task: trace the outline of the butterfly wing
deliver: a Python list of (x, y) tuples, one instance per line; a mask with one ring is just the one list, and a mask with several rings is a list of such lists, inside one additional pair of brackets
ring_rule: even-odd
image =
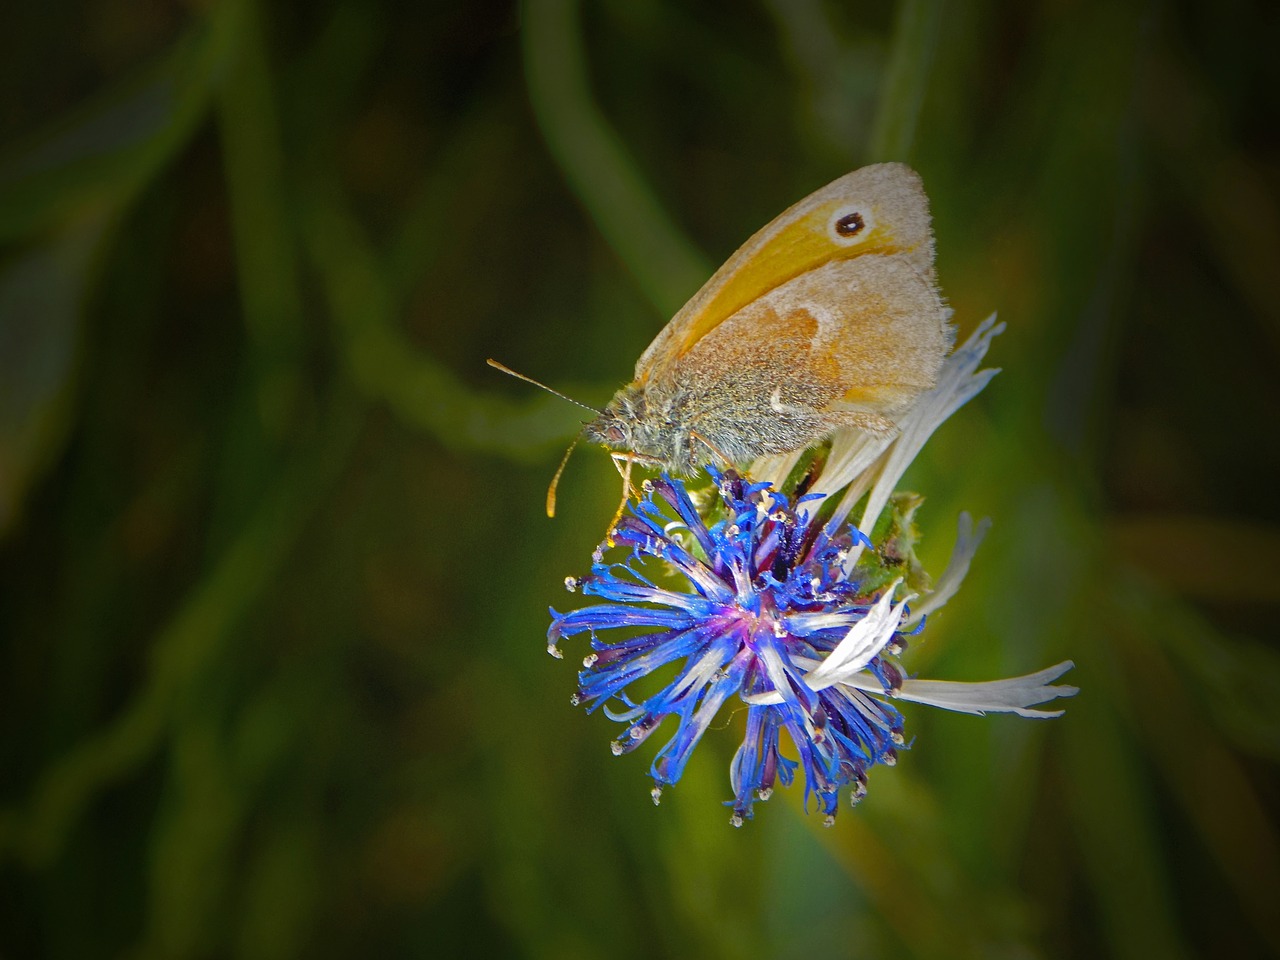
[(717, 404), (744, 410), (757, 405), (756, 415), (815, 416), (827, 423), (838, 422), (842, 413), (882, 417), (896, 412), (933, 384), (953, 340), (948, 311), (937, 292), (931, 273), (922, 275), (913, 259), (896, 255), (833, 260), (792, 279), (745, 305), (695, 344), (668, 372), (697, 395), (717, 398)]
[(843, 176), (787, 210), (750, 238), (676, 315), (641, 356), (636, 367), (636, 381), (642, 385), (662, 375), (711, 332), (771, 292), (827, 264), (890, 256), (909, 266), (921, 283), (934, 290), (933, 241), (926, 197), (918, 175), (904, 164), (890, 163), (867, 166)]

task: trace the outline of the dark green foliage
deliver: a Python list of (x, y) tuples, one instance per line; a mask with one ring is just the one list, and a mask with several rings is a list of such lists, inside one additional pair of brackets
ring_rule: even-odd
[[(1280, 602), (1280, 377), (1277, 14), (1267, 5), (1177, 2), (599, 3), (157, 3), (63, 0), (6, 10), (0, 61), (0, 957), (811, 957), (1244, 957), (1280, 953), (1280, 845), (1274, 808), (1280, 755), (1280, 664), (1273, 627)], [(561, 486), (559, 519), (542, 516), (543, 489), (582, 412), (485, 368), (490, 355), (595, 404), (612, 394), (657, 329), (735, 245), (797, 198), (853, 167), (882, 158), (916, 164), (934, 201), (941, 281), (963, 335), (994, 308), (1009, 325), (988, 359), (1006, 371), (934, 437), (906, 480), (929, 499), (904, 521), (900, 563), (941, 571), (960, 509), (995, 520), (962, 591), (913, 642), (905, 662), (929, 678), (992, 679), (1073, 657), (1081, 693), (1052, 724), (904, 709), (916, 744), (830, 832), (798, 814), (799, 790), (774, 798), (743, 831), (728, 827), (726, 766), (736, 737), (710, 734), (679, 785), (654, 809), (643, 762), (611, 762), (612, 724), (570, 708), (574, 666), (545, 656), (542, 637), (564, 575), (583, 571), (616, 501), (617, 480), (599, 452), (579, 452)]]

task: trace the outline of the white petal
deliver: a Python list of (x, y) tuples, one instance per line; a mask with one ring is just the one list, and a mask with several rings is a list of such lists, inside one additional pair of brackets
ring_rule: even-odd
[(844, 627), (851, 628), (862, 618), (856, 611), (848, 610), (829, 612), (803, 612), (791, 614), (785, 617), (785, 628), (792, 636), (807, 637), (818, 631)]
[(870, 469), (876, 461), (896, 440), (899, 434), (895, 433), (887, 436), (874, 435), (855, 429), (845, 429), (834, 433), (830, 453), (821, 473), (813, 485), (812, 490), (817, 493), (832, 494), (851, 484), (858, 485), (847, 494), (855, 502), (865, 492), (871, 481)]
[[(1003, 331), (1006, 325), (996, 322), (996, 315), (992, 314), (978, 326), (968, 340), (947, 358), (935, 387), (923, 395), (898, 419), (899, 433), (894, 439), (875, 472), (875, 479), (859, 526), (864, 532), (871, 529), (907, 468), (935, 430), (957, 410), (980, 392), (999, 369), (976, 370), (989, 349), (991, 339)], [(843, 563), (846, 573), (853, 571), (862, 550), (854, 548)], [(850, 489), (836, 515), (849, 508), (862, 493)]]
[(890, 642), (902, 619), (905, 600), (894, 605), (892, 601), (894, 593), (903, 580), (899, 579), (886, 591), (862, 619), (858, 621), (819, 666), (805, 675), (805, 682), (815, 691), (831, 686), (863, 670), (871, 661)]
[[(892, 604), (893, 594), (902, 581), (898, 579), (881, 597), (867, 614), (853, 626), (832, 652), (804, 676), (805, 683), (813, 690), (818, 691), (840, 683), (852, 683), (860, 686), (862, 678), (856, 677), (876, 655), (880, 653), (892, 638), (900, 623), (907, 600)], [(783, 695), (776, 689), (771, 692), (744, 696), (742, 700), (753, 705), (769, 705), (783, 702)], [(766, 651), (762, 651), (767, 673), (777, 689), (785, 683), (785, 675), (780, 664), (773, 664)], [(883, 687), (877, 679), (867, 674), (875, 693), (883, 693)], [(798, 665), (804, 662), (796, 658), (792, 664)]]
[(962, 512), (959, 518), (957, 540), (946, 569), (931, 591), (924, 595), (921, 601), (913, 605), (910, 614), (904, 621), (903, 626), (909, 627), (918, 622), (926, 615), (942, 607), (958, 590), (968, 572), (973, 556), (991, 526), (990, 518), (985, 518), (975, 526), (968, 512)]
[(645, 710), (644, 705), (639, 705), (627, 710), (621, 711), (613, 711), (607, 702), (602, 705), (602, 710), (609, 720), (620, 722), (629, 722), (639, 717), (644, 714)]
[(682, 695), (687, 690), (706, 686), (722, 667), (722, 651), (711, 649), (706, 652), (698, 662), (688, 672), (682, 681), (672, 689), (670, 694), (672, 698)]
[(981, 715), (990, 712), (1012, 712), (1024, 717), (1043, 718), (1060, 716), (1064, 711), (1031, 710), (1027, 707), (1057, 698), (1074, 696), (1079, 690), (1073, 686), (1052, 686), (1051, 682), (1075, 666), (1069, 659), (1033, 674), (1002, 680), (972, 683), (907, 679), (893, 695), (899, 699), (922, 703), (954, 711)]
[(785, 666), (777, 653), (771, 646), (765, 645), (760, 649), (760, 659), (765, 668), (765, 672), (775, 688), (772, 692), (742, 698), (747, 702), (753, 704), (760, 703), (776, 704), (783, 702), (784, 698), (780, 691), (784, 689), (789, 690), (790, 688)]
[(771, 483), (774, 490), (779, 490), (798, 462), (804, 450), (784, 454), (768, 455), (757, 458), (748, 468), (747, 475), (754, 481)]

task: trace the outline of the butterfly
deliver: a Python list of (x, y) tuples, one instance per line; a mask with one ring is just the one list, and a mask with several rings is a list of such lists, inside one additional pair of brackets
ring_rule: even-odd
[[(638, 359), (634, 376), (584, 428), (581, 437), (611, 449), (624, 472), (624, 504), (633, 462), (688, 476), (709, 462), (729, 465), (806, 448), (848, 427), (886, 436), (896, 429), (892, 416), (933, 385), (955, 336), (934, 273), (934, 243), (927, 197), (918, 173), (901, 163), (871, 165), (846, 174), (787, 209), (743, 244), (671, 320)], [(548, 513), (554, 513), (555, 479), (548, 495)]]

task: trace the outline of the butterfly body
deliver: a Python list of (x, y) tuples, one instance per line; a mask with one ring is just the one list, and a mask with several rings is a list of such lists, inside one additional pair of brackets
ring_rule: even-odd
[(601, 414), (585, 426), (585, 438), (671, 472), (688, 475), (712, 461), (748, 462), (759, 456), (802, 449), (845, 427), (886, 434), (896, 428), (891, 417), (932, 385), (953, 339), (947, 310), (937, 290), (927, 200), (917, 174), (902, 164), (882, 164), (855, 170), (793, 206), (747, 241), (668, 324), (637, 362), (635, 380), (617, 392)]
[[(797, 398), (779, 393), (774, 401), (778, 409), (760, 404), (760, 395), (736, 394), (722, 389), (704, 389), (695, 384), (678, 382), (655, 383), (646, 388), (631, 385), (618, 392), (600, 417), (586, 425), (585, 439), (627, 453), (677, 475), (692, 475), (704, 464), (722, 458), (732, 463), (748, 461), (767, 453), (775, 453), (802, 448), (830, 431), (823, 417), (793, 403)], [(750, 432), (740, 428), (743, 421), (757, 424)], [(765, 377), (761, 385), (773, 384), (775, 378)]]

